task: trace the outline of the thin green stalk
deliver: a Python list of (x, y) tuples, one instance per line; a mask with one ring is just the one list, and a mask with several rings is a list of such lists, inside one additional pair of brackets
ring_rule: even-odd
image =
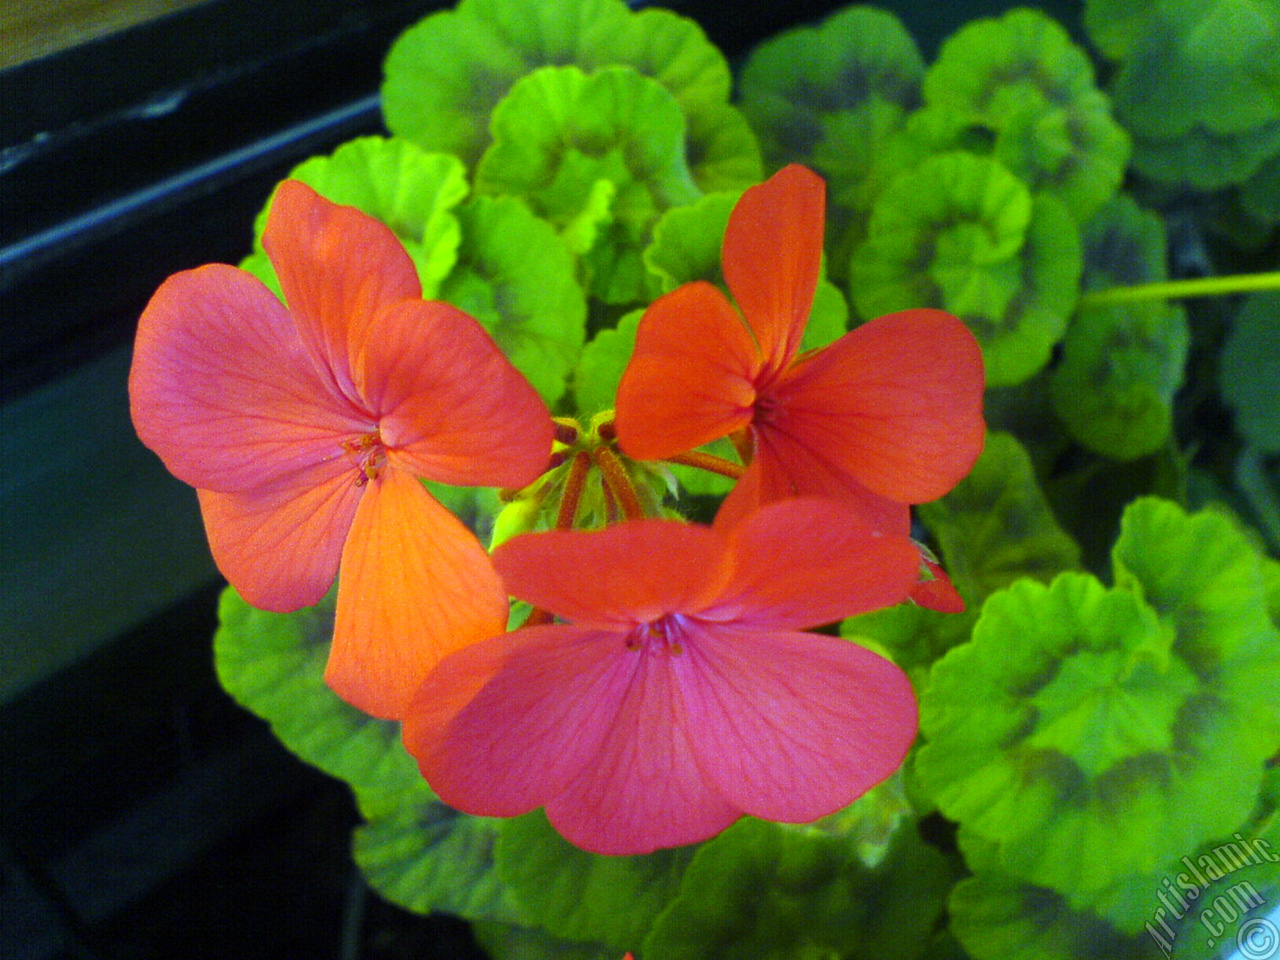
[(1276, 290), (1280, 292), (1280, 271), (1264, 273), (1235, 275), (1159, 282), (1105, 289), (1084, 294), (1079, 301), (1080, 308), (1097, 307), (1160, 299), (1174, 299)]

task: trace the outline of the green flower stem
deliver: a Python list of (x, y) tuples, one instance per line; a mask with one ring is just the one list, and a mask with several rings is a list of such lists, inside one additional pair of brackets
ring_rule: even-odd
[(700, 469), (736, 480), (741, 478), (746, 471), (744, 466), (714, 455), (698, 451), (690, 451), (685, 453), (666, 458), (666, 462), (694, 467)]
[(1111, 288), (1084, 294), (1079, 301), (1079, 308), (1089, 308), (1160, 299), (1174, 299), (1276, 290), (1280, 290), (1280, 271), (1264, 273), (1235, 275), (1160, 282)]

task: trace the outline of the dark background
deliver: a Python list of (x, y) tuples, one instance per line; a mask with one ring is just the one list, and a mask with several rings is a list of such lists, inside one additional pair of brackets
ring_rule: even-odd
[[(135, 320), (161, 279), (206, 261), (237, 262), (249, 248), (252, 221), (273, 186), (294, 164), (359, 134), (383, 132), (376, 102), (383, 55), (399, 31), (445, 3), (411, 0), (209, 0), (191, 9), (0, 71), (0, 552), (0, 956), (13, 959), (181, 957), (464, 958), (473, 954), (465, 926), (445, 918), (411, 918), (368, 894), (349, 862), (349, 833), (357, 818), (345, 787), (294, 761), (259, 721), (233, 705), (213, 678), (210, 645), (219, 580), (207, 552), (194, 495), (138, 443), (129, 424), (125, 383)], [(732, 60), (772, 33), (838, 9), (837, 2), (666, 3), (697, 20)], [(891, 2), (931, 60), (941, 39), (972, 17), (999, 13), (1015, 2)], [(1042, 4), (1078, 34), (1080, 2)]]

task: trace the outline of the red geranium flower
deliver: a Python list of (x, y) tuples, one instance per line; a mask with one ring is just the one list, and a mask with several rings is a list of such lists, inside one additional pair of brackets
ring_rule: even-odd
[(456, 651), (429, 674), (404, 719), (405, 744), (442, 800), (472, 815), (515, 816), (543, 806), (556, 829), (577, 846), (604, 854), (636, 854), (707, 839), (745, 814), (781, 821), (808, 822), (840, 809), (894, 771), (914, 739), (918, 716), (910, 682), (893, 663), (849, 641), (799, 630), (902, 601), (916, 579), (920, 556), (909, 538), (878, 533), (846, 504), (804, 497), (769, 505), (730, 530), (659, 520), (631, 520), (597, 532), (561, 531), (518, 536), (495, 550), (494, 561), (512, 593), (572, 623), (524, 628)]
[(298, 181), (282, 183), (272, 204), (262, 242), (279, 277), (288, 310), (257, 278), (231, 266), (215, 264), (176, 274), (159, 287), (140, 320), (129, 386), (133, 419), (139, 435), (177, 477), (197, 488), (211, 548), (219, 568), (250, 604), (270, 610), (289, 611), (320, 601), (341, 567), (335, 634), (325, 678), (341, 696), (373, 715), (397, 718), (426, 672), (443, 654), (505, 628), (507, 597), (487, 554), (471, 533), (427, 492), (417, 477), (464, 485), (524, 486), (546, 467), (551, 443), (551, 421), (542, 401), (474, 320), (444, 303), (424, 302), (413, 262), (388, 228), (355, 209), (332, 204)]
[(751, 461), (722, 507), (722, 518), (735, 523), (763, 503), (804, 493), (852, 500), (880, 530), (905, 534), (909, 531), (909, 506), (943, 496), (969, 471), (981, 450), (985, 429), (982, 411), (984, 376), (980, 347), (962, 321), (934, 308), (910, 310), (870, 320), (821, 350), (798, 353), (819, 277), (824, 225), (824, 183), (808, 169), (792, 164), (744, 194), (731, 214), (722, 248), (722, 270), (736, 308), (717, 287), (705, 282), (688, 283), (651, 304), (639, 325), (634, 353), (621, 381), (617, 397), (616, 430), (620, 449), (637, 460), (666, 459), (725, 436), (736, 435)]

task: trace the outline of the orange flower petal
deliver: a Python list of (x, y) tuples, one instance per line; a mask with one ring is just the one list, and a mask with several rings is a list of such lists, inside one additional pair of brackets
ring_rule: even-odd
[(716, 594), (726, 575), (723, 538), (709, 528), (662, 520), (637, 520), (614, 525), (599, 531), (554, 531), (516, 536), (494, 550), (493, 561), (512, 594), (579, 625), (627, 628), (674, 610), (697, 610)]
[(798, 352), (819, 278), (825, 222), (825, 185), (821, 178), (805, 167), (790, 164), (764, 183), (746, 190), (732, 212), (722, 248), (722, 266), (727, 285), (753, 333), (770, 371), (776, 372), (786, 367)]
[(755, 452), (752, 462), (720, 507), (715, 520), (716, 528), (728, 528), (736, 525), (766, 504), (796, 496), (815, 496), (843, 501), (851, 505), (874, 529), (886, 534), (906, 537), (910, 531), (910, 511), (907, 505), (871, 492), (838, 466), (829, 462), (797, 438), (772, 429), (761, 428), (756, 431)]
[(402, 471), (391, 467), (366, 487), (342, 554), (334, 638), (325, 679), (344, 700), (375, 716), (399, 720), (424, 677), (447, 653), (504, 631), (507, 618), (507, 595), (487, 554), (472, 533), (427, 492), (418, 480)]
[(774, 388), (777, 417), (774, 427), (879, 495), (905, 503), (929, 502), (948, 492), (968, 472), (981, 451), (985, 432), (982, 404), (984, 381), (982, 358), (977, 341), (960, 320), (939, 310), (918, 309), (884, 316), (863, 325), (795, 365)]
[(910, 599), (919, 606), (945, 613), (960, 613), (965, 611), (965, 601), (941, 566), (926, 558), (922, 560), (935, 579), (917, 583), (910, 592)]
[(729, 532), (731, 575), (723, 595), (703, 614), (709, 618), (747, 621), (754, 627), (806, 629), (902, 602), (916, 583), (920, 561), (920, 551), (906, 535), (887, 535), (876, 532), (851, 503), (803, 496), (773, 503), (754, 513)]
[(335, 391), (332, 385), (317, 373), (298, 336), (294, 323), (276, 297), (256, 278), (231, 266), (215, 264), (173, 275), (160, 286), (140, 318), (129, 380), (132, 419), (142, 442), (157, 453), (176, 477), (198, 488), (228, 492), (249, 490), (282, 481), (342, 453), (341, 441), (370, 427), (371, 422)]
[(362, 398), (379, 419), (382, 439), (395, 459), (419, 475), (445, 483), (520, 488), (532, 482), (546, 469), (552, 446), (552, 424), (547, 407), (527, 380), (514, 368), (481, 326), (473, 318), (445, 303), (404, 300), (384, 307), (366, 328), (358, 352), (355, 373)]
[(351, 389), (351, 372), (354, 366), (355, 344), (363, 324), (371, 320), (380, 306), (399, 299), (421, 297), (421, 285), (411, 258), (389, 228), (353, 207), (333, 204), (299, 181), (287, 180), (279, 186), (272, 201), (262, 243), (275, 269), (290, 312), (294, 315), (300, 334), (319, 368), (330, 373), (344, 393)]
[(361, 497), (361, 488), (354, 485), (355, 474), (349, 463), (317, 465), (295, 477), (293, 485), (266, 485), (250, 493), (221, 493), (197, 490), (211, 550), (220, 571), (248, 603), (265, 610), (287, 612), (317, 603), (328, 590), (337, 574), (342, 548)]
[(750, 423), (756, 394), (754, 384), (762, 360), (740, 316), (717, 288), (702, 281), (681, 286), (650, 304), (639, 324), (634, 352), (619, 384), (616, 413), (616, 430), (621, 449), (631, 458), (643, 460), (660, 459), (684, 452), (724, 436)]

